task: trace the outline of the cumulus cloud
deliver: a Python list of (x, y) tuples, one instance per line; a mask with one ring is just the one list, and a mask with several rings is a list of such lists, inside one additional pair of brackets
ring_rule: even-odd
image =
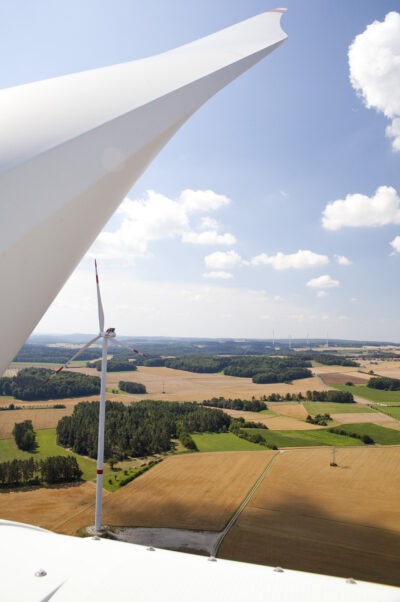
[(328, 294), (327, 292), (323, 290), (319, 290), (317, 293), (317, 297), (321, 297), (320, 298), (327, 296)]
[(243, 260), (239, 254), (235, 250), (231, 250), (225, 252), (219, 251), (206, 256), (204, 260), (207, 267), (219, 270), (229, 269), (241, 264)]
[(197, 232), (194, 231), (184, 232), (182, 236), (182, 242), (195, 244), (212, 245), (223, 245), (230, 246), (234, 245), (237, 241), (234, 235), (230, 233), (220, 234), (214, 230)]
[(315, 278), (314, 278), (307, 282), (307, 286), (311, 287), (312, 288), (322, 289), (338, 287), (341, 283), (337, 280), (332, 279), (331, 276), (327, 275), (322, 275), (322, 276)]
[(210, 190), (204, 191), (185, 189), (176, 200), (149, 189), (143, 198), (134, 200), (126, 198), (117, 212), (123, 219), (115, 232), (105, 231), (100, 234), (90, 253), (100, 258), (115, 259), (123, 259), (128, 263), (132, 263), (136, 257), (145, 255), (148, 251), (149, 242), (157, 240), (179, 238), (186, 243), (205, 245), (221, 245), (228, 246), (236, 243), (236, 239), (232, 233), (218, 233), (218, 222), (210, 216), (203, 216), (197, 227), (192, 224), (193, 218), (197, 213), (215, 211), (229, 204), (230, 199), (224, 195), (220, 195)]
[(318, 254), (308, 250), (300, 250), (296, 253), (290, 254), (285, 254), (279, 251), (276, 255), (270, 256), (264, 253), (261, 254), (252, 258), (250, 263), (254, 266), (261, 265), (261, 264), (270, 265), (277, 270), (282, 270), (292, 268), (298, 269), (323, 266), (329, 263), (329, 258), (325, 255)]
[(376, 191), (375, 195), (371, 197), (359, 193), (347, 195), (345, 199), (339, 199), (327, 204), (323, 212), (322, 224), (325, 229), (332, 230), (337, 230), (343, 227), (375, 227), (390, 224), (400, 224), (400, 198), (395, 189), (389, 186), (380, 186)]
[(345, 266), (348, 266), (352, 264), (352, 263), (347, 257), (340, 255), (335, 254), (335, 256), (334, 256), (338, 264)]
[(390, 242), (390, 246), (391, 245), (393, 249), (393, 253), (400, 253), (400, 236), (396, 236), (393, 241)]
[(366, 107), (373, 108), (382, 113), (393, 122), (386, 129), (386, 135), (393, 138), (392, 144), (394, 150), (400, 151), (400, 14), (394, 11), (387, 14), (383, 22), (375, 21), (366, 28), (364, 32), (356, 36), (349, 48), (348, 55), (351, 83), (356, 92), (361, 96)]
[(216, 271), (212, 271), (204, 273), (203, 272), (203, 277), (209, 278), (220, 279), (229, 279), (233, 278), (233, 277), (232, 273), (220, 270)]

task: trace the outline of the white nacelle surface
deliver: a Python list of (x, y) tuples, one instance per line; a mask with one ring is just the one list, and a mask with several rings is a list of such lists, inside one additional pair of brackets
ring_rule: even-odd
[[(218, 559), (212, 562), (207, 557), (155, 549), (149, 549), (144, 546), (94, 538), (83, 539), (55, 534), (36, 527), (0, 520), (0, 539), (3, 552), (0, 568), (0, 599), (10, 602), (55, 600), (54, 602), (122, 601), (152, 602), (264, 602), (400, 602), (400, 589), (391, 587), (289, 570), (276, 571), (275, 568)], [(34, 576), (41, 572), (45, 572), (45, 576)]]

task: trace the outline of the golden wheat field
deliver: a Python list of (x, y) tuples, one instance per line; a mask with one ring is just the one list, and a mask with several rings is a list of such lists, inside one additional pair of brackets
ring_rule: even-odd
[(34, 410), (2, 411), (0, 414), (0, 439), (12, 438), (12, 431), (16, 422), (22, 422), (25, 420), (31, 420), (35, 430), (44, 429), (55, 428), (62, 417), (68, 415), (72, 415), (73, 407), (72, 405), (63, 409), (46, 409)]
[[(232, 452), (193, 454), (170, 457), (140, 477), (114, 493), (104, 491), (103, 522), (110, 525), (121, 526), (165, 527), (204, 530), (218, 530), (222, 529), (276, 452), (269, 451), (251, 452)], [(39, 524), (62, 533), (73, 534), (81, 527), (93, 524), (94, 516), (95, 487), (92, 482), (80, 486), (55, 489), (41, 489), (0, 494), (0, 516), (5, 519)]]
[(330, 467), (331, 449), (295, 450), (282, 452), (240, 517), (225, 539), (219, 555), (225, 558), (308, 571), (400, 585), (400, 508), (398, 502), (400, 491), (400, 447), (386, 448), (342, 448), (336, 452), (337, 467)]
[[(107, 388), (117, 388), (120, 380), (143, 383), (146, 387), (147, 395), (130, 395), (129, 399), (164, 399), (170, 401), (200, 401), (216, 397), (251, 399), (252, 396), (259, 397), (273, 393), (303, 393), (308, 390), (327, 390), (328, 387), (320, 383), (317, 378), (313, 377), (294, 381), (293, 384), (280, 383), (274, 384), (254, 384), (250, 378), (231, 377), (220, 373), (214, 374), (205, 374), (189, 372), (162, 367), (153, 367), (139, 366), (137, 371), (131, 372), (111, 372), (107, 374)], [(78, 368), (79, 372), (99, 376), (98, 372), (92, 368)]]

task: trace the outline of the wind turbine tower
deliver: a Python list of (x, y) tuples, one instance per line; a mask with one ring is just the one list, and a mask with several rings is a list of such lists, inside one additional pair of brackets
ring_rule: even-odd
[(102, 504), (103, 482), (104, 448), (105, 416), (106, 379), (107, 375), (107, 359), (108, 345), (109, 341), (119, 346), (130, 350), (137, 354), (147, 357), (146, 354), (142, 354), (137, 350), (130, 347), (122, 343), (116, 339), (115, 327), (104, 330), (104, 314), (101, 297), (97, 267), (97, 262), (95, 259), (95, 269), (99, 325), (99, 334), (91, 340), (75, 354), (51, 376), (44, 382), (44, 385), (58, 374), (74, 360), (97, 341), (102, 338), (102, 361), (101, 378), (100, 397), (99, 416), (98, 439), (97, 466), (96, 493), (95, 524), (95, 532), (101, 532), (102, 528)]

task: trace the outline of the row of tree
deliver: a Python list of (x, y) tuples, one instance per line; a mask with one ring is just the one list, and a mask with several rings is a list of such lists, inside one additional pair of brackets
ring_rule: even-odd
[(294, 380), (312, 377), (313, 375), (309, 369), (300, 367), (291, 367), (281, 370), (256, 373), (252, 378), (252, 381), (257, 384), (263, 384), (285, 382), (290, 382)]
[(255, 399), (249, 400), (244, 400), (236, 398), (235, 399), (220, 397), (214, 397), (209, 400), (205, 400), (201, 403), (205, 406), (225, 409), (226, 408), (236, 410), (241, 410), (245, 411), (258, 412), (268, 409), (266, 403), (263, 401)]
[(50, 457), (40, 460), (35, 460), (32, 456), (26, 460), (15, 460), (0, 463), (0, 487), (11, 487), (26, 485), (38, 485), (44, 482), (50, 484), (76, 481), (81, 478), (82, 472), (75, 457), (71, 456), (56, 456)]
[(390, 390), (395, 391), (400, 390), (400, 379), (386, 377), (377, 377), (371, 377), (367, 385), (368, 387), (381, 390)]
[(98, 394), (100, 390), (100, 379), (97, 377), (90, 376), (76, 372), (63, 371), (55, 378), (46, 383), (44, 382), (56, 372), (50, 369), (30, 367), (22, 369), (14, 377), (4, 377), (0, 378), (0, 395), (10, 395), (22, 400), (40, 400), (82, 396)]
[[(190, 402), (180, 403), (174, 402), (168, 403), (146, 400), (127, 406), (118, 402), (106, 402), (105, 443), (104, 456), (106, 460), (112, 457), (120, 459), (128, 456), (137, 457), (168, 451), (172, 448), (171, 439), (177, 438), (179, 432), (220, 432), (229, 427), (231, 418), (222, 411), (205, 408), (198, 404)], [(97, 454), (97, 433), (99, 402), (83, 402), (76, 405), (72, 415), (63, 417), (57, 425), (57, 443), (70, 448), (76, 453), (96, 458)]]

